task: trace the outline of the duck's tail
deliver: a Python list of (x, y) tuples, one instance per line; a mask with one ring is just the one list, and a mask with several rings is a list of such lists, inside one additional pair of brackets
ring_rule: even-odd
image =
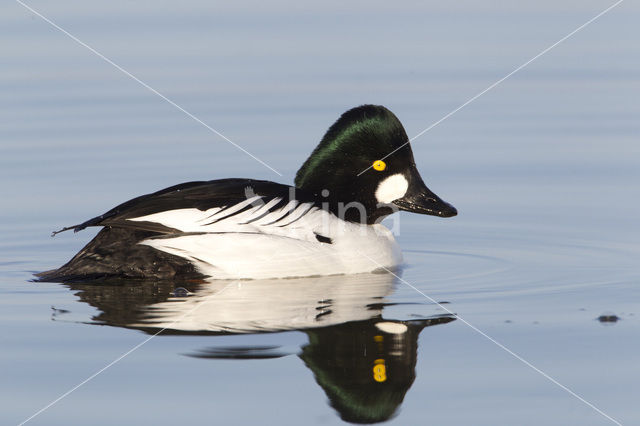
[(116, 278), (131, 279), (198, 279), (204, 277), (196, 269), (192, 263), (183, 258), (156, 250), (152, 247), (138, 243), (148, 238), (159, 235), (155, 232), (113, 227), (105, 227), (81, 250), (68, 262), (60, 268), (35, 274), (39, 282), (74, 282)]

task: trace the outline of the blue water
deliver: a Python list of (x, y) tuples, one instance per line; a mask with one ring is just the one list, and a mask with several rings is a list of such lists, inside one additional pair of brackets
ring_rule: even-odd
[[(397, 425), (608, 424), (638, 424), (639, 283), (640, 147), (640, 53), (637, 3), (625, 2), (413, 142), (415, 159), (428, 186), (459, 209), (459, 216), (447, 220), (403, 213), (392, 220), (407, 263), (399, 278), (384, 274), (277, 282), (213, 283), (192, 287), (188, 296), (173, 293), (175, 283), (101, 288), (30, 282), (32, 273), (60, 266), (93, 237), (95, 229), (49, 237), (51, 231), (93, 217), (130, 198), (180, 182), (228, 177), (251, 177), (288, 183), (329, 125), (346, 109), (365, 103), (384, 104), (398, 116), (412, 137), (613, 3), (600, 1), (505, 4), (498, 2), (370, 2), (364, 5), (238, 2), (231, 5), (197, 1), (138, 3), (117, 0), (110, 3), (30, 1), (29, 5), (280, 172), (274, 173), (13, 1), (0, 6), (0, 179), (3, 201), (0, 211), (0, 424), (19, 424), (165, 327), (171, 330), (151, 339), (27, 423), (32, 424), (340, 424), (358, 414)], [(179, 317), (185, 306), (202, 302), (196, 317)], [(385, 381), (376, 381), (374, 368), (383, 360)], [(618, 316), (618, 322), (599, 322), (602, 314)]]

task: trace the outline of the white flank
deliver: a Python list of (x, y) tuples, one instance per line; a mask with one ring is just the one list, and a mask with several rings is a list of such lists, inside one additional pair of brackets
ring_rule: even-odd
[[(365, 225), (346, 222), (310, 203), (301, 203), (294, 200), (283, 207), (265, 214), (276, 203), (272, 200), (265, 204), (260, 197), (223, 209), (218, 207), (203, 211), (194, 208), (166, 211), (128, 220), (155, 222), (182, 232), (148, 239), (140, 243), (189, 260), (204, 274), (216, 279), (249, 278), (253, 279), (371, 272), (379, 267), (394, 268), (402, 262), (402, 256), (391, 232), (381, 224)], [(329, 238), (331, 243), (320, 241), (316, 235)], [(248, 209), (240, 212), (241, 208), (250, 205)]]
[(404, 196), (408, 188), (408, 180), (401, 174), (394, 174), (381, 181), (376, 190), (375, 195), (379, 203), (390, 203), (395, 200)]

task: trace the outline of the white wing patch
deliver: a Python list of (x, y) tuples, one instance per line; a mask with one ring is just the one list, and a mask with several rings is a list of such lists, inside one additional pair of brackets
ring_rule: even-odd
[[(255, 203), (259, 206), (264, 204), (262, 201), (260, 196), (254, 196), (243, 201), (239, 203), (227, 208), (227, 206), (220, 208), (219, 207), (210, 209), (205, 211), (205, 218), (201, 219), (203, 221), (208, 221), (213, 222), (224, 219), (226, 217), (234, 215), (235, 213), (252, 204)], [(149, 218), (156, 215), (150, 215), (145, 217)], [(137, 218), (135, 219), (129, 219), (132, 220), (141, 220), (141, 218)], [(173, 211), (167, 211), (166, 213), (170, 214)], [(155, 220), (144, 219), (151, 222)], [(195, 209), (187, 209), (190, 210), (201, 210)]]
[[(231, 206), (215, 207), (204, 211), (194, 208), (170, 210), (134, 218), (126, 219), (132, 221), (141, 221), (157, 223), (170, 228), (186, 233), (256, 233), (276, 235), (316, 242), (314, 232), (322, 221), (317, 217), (321, 211), (311, 203), (302, 203), (296, 200), (291, 201), (281, 208), (270, 210), (283, 199), (276, 197), (265, 203), (261, 196), (255, 196)], [(297, 222), (304, 217), (305, 221), (299, 224)]]
[[(166, 211), (127, 220), (154, 222), (179, 231), (179, 233), (162, 235), (144, 240), (139, 243), (188, 259), (205, 275), (218, 279), (253, 278), (251, 279), (320, 275), (345, 274), (368, 272), (384, 267), (393, 268), (401, 263), (402, 257), (391, 232), (381, 224), (369, 225), (346, 222), (310, 203), (302, 203), (293, 199), (281, 208), (273, 208), (283, 199), (277, 198), (265, 202), (261, 196), (250, 198), (232, 206), (211, 208), (205, 211), (194, 208)], [(331, 239), (331, 243), (322, 242), (317, 235)]]
[(401, 174), (395, 174), (386, 178), (380, 182), (376, 190), (375, 195), (379, 203), (390, 203), (395, 200), (404, 196), (408, 188), (408, 180)]

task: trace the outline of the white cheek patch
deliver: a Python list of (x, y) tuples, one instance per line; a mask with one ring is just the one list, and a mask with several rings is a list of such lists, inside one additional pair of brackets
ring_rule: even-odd
[(376, 190), (375, 195), (379, 203), (390, 203), (395, 200), (404, 196), (408, 188), (408, 180), (401, 174), (395, 174), (386, 178), (380, 182)]

